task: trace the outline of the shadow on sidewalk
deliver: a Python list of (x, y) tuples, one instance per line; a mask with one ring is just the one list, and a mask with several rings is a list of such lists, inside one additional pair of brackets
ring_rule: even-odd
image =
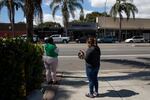
[[(146, 81), (150, 80), (150, 71), (141, 71), (137, 72), (121, 72), (123, 73), (127, 73), (127, 75), (118, 75), (114, 76), (116, 75), (112, 76), (109, 76), (109, 73), (108, 76), (106, 76), (98, 77), (98, 80), (105, 81), (109, 81), (124, 80), (129, 80), (133, 79), (144, 80), (148, 80)], [(66, 85), (66, 84), (69, 85), (74, 85), (72, 86), (81, 85), (79, 84), (83, 85), (88, 84), (84, 81), (80, 81), (83, 80), (85, 80), (88, 78), (84, 75), (85, 76), (75, 75), (68, 72), (64, 72), (65, 76), (62, 77), (67, 79), (70, 78), (74, 78), (74, 81), (70, 80), (72, 81), (64, 80), (65, 81), (61, 84)], [(78, 79), (79, 81), (77, 81)]]
[[(129, 97), (137, 95), (138, 95), (140, 94), (131, 90), (123, 89), (119, 90), (107, 90), (108, 92), (101, 94), (95, 98), (113, 97), (116, 98), (114, 97), (122, 98)], [(63, 88), (59, 88), (59, 90), (54, 99), (55, 100), (68, 100), (71, 96), (72, 95), (75, 93), (72, 91), (64, 90)], [(78, 96), (77, 98), (79, 98)]]
[(138, 57), (138, 59), (147, 60), (145, 61), (150, 61), (150, 58), (144, 57)]
[(124, 73), (128, 73), (128, 75), (116, 76), (110, 76), (106, 77), (108, 76), (100, 77), (99, 76), (99, 80), (111, 81), (122, 80), (128, 80), (135, 79), (146, 80), (150, 80), (150, 71), (140, 71), (138, 72), (122, 72)]
[(115, 90), (107, 90), (108, 92), (101, 94), (98, 96), (99, 98), (102, 97), (122, 97), (120, 98), (126, 97), (130, 97), (135, 95), (139, 95), (140, 94), (133, 91), (125, 89), (122, 89), (117, 91)]
[(43, 99), (41, 100), (53, 100), (54, 97), (58, 89), (58, 85), (46, 85), (48, 86), (43, 86), (42, 90), (43, 94)]
[(75, 77), (74, 80), (63, 79), (60, 83), (62, 85), (76, 87), (81, 87), (88, 84), (88, 83), (83, 80), (85, 79), (78, 80), (77, 81)]
[(72, 91), (64, 90), (63, 88), (59, 88), (59, 89), (53, 100), (68, 100), (68, 97), (69, 99), (71, 95), (75, 93)]
[(113, 63), (117, 64), (126, 65), (131, 67), (142, 68), (150, 68), (150, 63), (147, 63), (138, 61), (123, 59), (103, 59), (100, 61), (105, 62)]

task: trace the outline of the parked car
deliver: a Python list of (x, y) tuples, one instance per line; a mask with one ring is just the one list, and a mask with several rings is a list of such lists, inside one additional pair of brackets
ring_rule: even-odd
[(97, 41), (99, 43), (115, 43), (117, 40), (117, 38), (113, 36), (106, 36), (102, 38), (98, 38)]
[[(34, 34), (33, 35), (33, 42), (35, 43), (39, 41), (39, 39), (38, 35)], [(21, 39), (25, 40), (26, 42), (27, 38), (27, 34), (23, 34), (22, 36), (21, 34)]]
[(140, 36), (133, 36), (133, 37), (125, 40), (126, 43), (137, 43), (141, 42), (141, 43), (145, 42), (144, 38)]
[(70, 39), (69, 37), (65, 37), (59, 34), (55, 34), (48, 37), (45, 37), (44, 40), (48, 39), (46, 38), (52, 37), (55, 43), (69, 43)]
[(87, 37), (85, 36), (78, 38), (75, 40), (77, 44), (78, 43), (86, 43), (87, 39)]
[(143, 33), (143, 37), (145, 41), (145, 42), (150, 43), (150, 33)]

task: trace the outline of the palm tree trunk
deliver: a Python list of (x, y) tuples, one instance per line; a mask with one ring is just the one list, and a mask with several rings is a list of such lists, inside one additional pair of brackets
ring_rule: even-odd
[(67, 25), (64, 25), (64, 28), (65, 34), (63, 35), (68, 36), (68, 34)]
[(32, 18), (34, 17), (30, 16), (27, 16), (26, 21), (27, 19), (26, 24), (26, 31), (28, 40), (32, 42), (32, 38), (33, 28), (33, 19)]
[(12, 31), (13, 37), (15, 37), (14, 27), (15, 19), (14, 20), (15, 12), (13, 7), (12, 10), (12, 23), (11, 21)]
[(68, 21), (66, 17), (68, 16), (63, 16), (63, 21), (65, 34), (63, 35), (67, 36), (68, 34), (68, 29), (67, 31), (68, 25)]
[(122, 31), (121, 33), (122, 27), (122, 19), (120, 14), (119, 23), (119, 37), (118, 35), (119, 39), (119, 42), (123, 41), (122, 40)]
[(64, 6), (62, 10), (63, 17), (63, 21), (65, 32), (64, 36), (65, 35), (66, 37), (68, 34), (68, 29), (67, 31), (68, 25), (69, 17), (67, 5), (67, 0), (64, 0), (64, 2), (63, 6)]
[(32, 40), (33, 26), (33, 12), (34, 14), (33, 6), (33, 2), (30, 0), (25, 0), (25, 4), (26, 18), (26, 29), (27, 37), (28, 41), (32, 42), (33, 38)]
[(13, 36), (14, 37), (15, 37), (14, 26), (14, 18), (12, 18), (11, 27), (13, 29), (11, 29)]
[(13, 5), (13, 0), (10, 0), (8, 1), (9, 7), (8, 6), (9, 11), (9, 15), (10, 13), (9, 17), (11, 25), (11, 31), (13, 38), (15, 36), (14, 31), (14, 14), (15, 16), (14, 12), (15, 13)]

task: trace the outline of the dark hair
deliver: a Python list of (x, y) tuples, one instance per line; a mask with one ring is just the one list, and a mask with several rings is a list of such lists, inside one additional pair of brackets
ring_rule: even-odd
[(49, 37), (51, 38), (48, 38), (48, 43), (53, 44), (54, 44), (53, 38)]
[(50, 38), (45, 39), (45, 43), (54, 44), (55, 46), (55, 44), (52, 37), (48, 37)]
[(97, 46), (97, 41), (95, 37), (90, 37), (87, 39), (87, 43), (91, 45), (89, 46)]

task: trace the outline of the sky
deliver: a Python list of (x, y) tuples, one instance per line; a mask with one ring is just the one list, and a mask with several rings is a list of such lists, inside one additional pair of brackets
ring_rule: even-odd
[[(90, 13), (94, 11), (100, 12), (104, 12), (105, 10), (105, 2), (106, 4), (106, 10), (109, 14), (110, 9), (115, 2), (117, 0), (84, 0), (84, 3), (82, 5), (84, 9), (84, 14)], [(50, 7), (49, 9), (49, 5), (51, 1), (51, 0), (43, 0), (42, 6), (43, 12), (43, 16), (44, 14), (43, 20), (44, 22), (51, 21), (60, 23), (62, 26), (62, 19), (60, 11), (57, 12), (55, 16), (55, 20), (52, 16), (51, 13), (52, 13)], [(133, 0), (133, 2), (137, 7), (139, 11), (136, 15), (135, 17), (138, 18), (150, 18), (150, 0)], [(6, 7), (5, 7), (1, 10), (0, 15), (0, 23), (9, 23), (8, 15)], [(25, 22), (25, 18), (23, 12), (21, 10), (17, 10), (15, 16), (15, 20), (16, 24), (18, 22)], [(75, 13), (75, 18), (73, 19), (78, 19), (79, 17), (79, 12), (80, 12), (77, 8), (77, 11)], [(70, 19), (70, 21), (73, 20), (72, 16)], [(34, 24), (36, 24), (38, 23), (34, 21)]]

